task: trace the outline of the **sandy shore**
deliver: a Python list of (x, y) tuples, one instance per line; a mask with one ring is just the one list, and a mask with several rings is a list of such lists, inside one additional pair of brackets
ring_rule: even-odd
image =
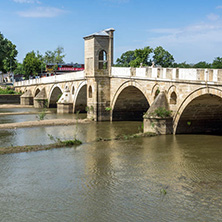
[(1, 109), (14, 108), (33, 108), (33, 105), (27, 105), (13, 104), (0, 104), (0, 109), (3, 108)]
[[(35, 112), (10, 112), (0, 113), (0, 116), (11, 115), (32, 115), (42, 113), (37, 111)], [(45, 114), (51, 114), (54, 112), (48, 111), (46, 111)]]
[(22, 128), (30, 127), (47, 126), (66, 125), (73, 125), (77, 123), (88, 123), (92, 121), (88, 119), (77, 119), (79, 120), (73, 119), (49, 119), (51, 120), (46, 120), (32, 121), (22, 122), (14, 123), (0, 124), (0, 129), (5, 129)]

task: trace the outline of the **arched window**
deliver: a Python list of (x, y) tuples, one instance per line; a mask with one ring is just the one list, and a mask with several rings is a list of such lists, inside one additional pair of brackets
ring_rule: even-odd
[(40, 91), (40, 89), (38, 88), (35, 93), (35, 98), (37, 96)]
[(89, 96), (89, 98), (92, 98), (92, 87), (90, 85), (88, 90)]
[(158, 95), (160, 92), (160, 91), (161, 90), (157, 89), (154, 96), (154, 101)]
[(103, 50), (102, 49), (99, 53), (99, 69), (107, 69), (107, 53)]
[(177, 96), (175, 92), (172, 92), (170, 98), (170, 104), (176, 104), (177, 102)]
[(72, 88), (72, 95), (74, 95), (75, 89), (74, 85)]

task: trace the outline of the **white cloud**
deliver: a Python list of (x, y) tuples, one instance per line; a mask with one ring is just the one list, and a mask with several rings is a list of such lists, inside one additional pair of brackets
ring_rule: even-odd
[(219, 19), (221, 17), (219, 15), (212, 13), (208, 15), (207, 14), (207, 18), (212, 21), (215, 21)]
[(222, 9), (222, 5), (220, 5), (215, 8), (219, 9)]
[(36, 8), (24, 11), (22, 11), (18, 12), (18, 15), (22, 17), (37, 18), (49, 18), (56, 17), (60, 15), (65, 13), (67, 11), (56, 8), (52, 7), (36, 7)]
[(14, 2), (19, 3), (32, 3), (30, 4), (36, 3), (40, 4), (40, 1), (36, 0), (13, 0)]
[(184, 27), (178, 28), (173, 28), (155, 29), (149, 30), (149, 35), (152, 37), (149, 37), (146, 44), (150, 45), (154, 47), (161, 45), (168, 50), (175, 56), (176, 60), (192, 62), (196, 62), (204, 60), (212, 61), (214, 57), (221, 55), (222, 47), (222, 22), (220, 19), (215, 22), (205, 22)]

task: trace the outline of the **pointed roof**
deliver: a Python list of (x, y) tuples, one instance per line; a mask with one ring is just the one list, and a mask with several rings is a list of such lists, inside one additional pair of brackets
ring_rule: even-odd
[(29, 90), (27, 90), (21, 97), (27, 98), (32, 97), (33, 97), (32, 92)]
[(105, 29), (98, 32), (93, 33), (87, 36), (83, 37), (84, 39), (89, 37), (98, 36), (105, 36), (109, 37), (109, 32), (111, 31), (115, 31), (115, 29), (113, 28), (107, 28), (109, 29)]

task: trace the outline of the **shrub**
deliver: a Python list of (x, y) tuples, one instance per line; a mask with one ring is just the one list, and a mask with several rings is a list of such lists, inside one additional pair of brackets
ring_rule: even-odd
[(172, 111), (168, 110), (163, 107), (160, 107), (156, 109), (153, 114), (154, 116), (163, 118), (170, 117), (172, 113)]

